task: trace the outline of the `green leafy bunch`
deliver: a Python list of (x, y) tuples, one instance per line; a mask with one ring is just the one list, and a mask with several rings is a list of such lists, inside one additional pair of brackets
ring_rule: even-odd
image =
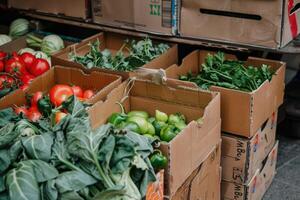
[(196, 75), (189, 73), (186, 75), (180, 76), (179, 79), (181, 80), (193, 82), (203, 89), (208, 89), (211, 85), (234, 89), (249, 92), (253, 91), (260, 87), (266, 80), (271, 81), (272, 77), (274, 73), (270, 66), (263, 64), (259, 67), (251, 66), (246, 67), (244, 62), (236, 60), (226, 60), (223, 52), (219, 52), (214, 55), (208, 54), (205, 60), (205, 63), (202, 64), (202, 69), (200, 73)]
[[(133, 41), (126, 40), (122, 47), (114, 54), (108, 49), (101, 50), (100, 47), (101, 45), (99, 40), (89, 44), (90, 46), (90, 51), (83, 56), (77, 55), (75, 51), (70, 54), (70, 59), (75, 62), (80, 64), (89, 69), (96, 67), (110, 70), (119, 71), (132, 71), (142, 66), (167, 51), (169, 47), (167, 44), (153, 44), (152, 40), (148, 38), (144, 38), (146, 39), (138, 41), (132, 40)], [(126, 48), (130, 54), (127, 56), (125, 55), (123, 50)]]
[(50, 119), (44, 119), (34, 123), (29, 121), (21, 115), (17, 116), (11, 108), (0, 110), (0, 199), (23, 200), (41, 200), (45, 199), (50, 200), (63, 199), (90, 200), (94, 199), (101, 200), (141, 200), (145, 195), (147, 186), (150, 182), (155, 181), (155, 174), (148, 157), (153, 151), (150, 139), (130, 131), (117, 130), (110, 125), (104, 125), (92, 131), (87, 113), (83, 105), (74, 96), (72, 101), (67, 108), (70, 113), (57, 124), (53, 126)]

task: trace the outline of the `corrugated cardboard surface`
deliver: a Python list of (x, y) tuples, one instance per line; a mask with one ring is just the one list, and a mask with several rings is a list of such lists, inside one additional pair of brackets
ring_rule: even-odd
[(212, 149), (214, 150), (210, 152), (206, 158), (197, 169), (193, 171), (193, 172), (183, 184), (177, 191), (175, 195), (169, 199), (176, 200), (215, 200), (220, 200), (220, 159), (221, 149), (220, 144)]
[(277, 142), (262, 164), (262, 168), (257, 170), (255, 175), (247, 185), (238, 184), (232, 182), (222, 181), (221, 188), (222, 199), (225, 200), (261, 200), (263, 196), (271, 184), (276, 173), (276, 167), (278, 148), (278, 142)]
[(156, 175), (157, 181), (153, 183), (150, 183), (147, 188), (146, 199), (147, 200), (163, 200), (164, 196), (164, 170), (160, 170)]
[(89, 5), (89, 1), (87, 0), (51, 0), (46, 2), (43, 0), (9, 0), (8, 3), (9, 7), (26, 10), (34, 10), (38, 12), (46, 13), (51, 14), (68, 16), (69, 17), (73, 17), (86, 19), (89, 15), (90, 11)]
[(6, 108), (15, 105), (24, 105), (26, 102), (26, 93), (31, 94), (37, 91), (41, 91), (46, 92), (50, 90), (53, 85), (58, 84), (72, 84), (77, 85), (85, 89), (91, 89), (95, 92), (95, 96), (86, 102), (93, 104), (99, 101), (104, 100), (109, 92), (114, 88), (118, 86), (121, 82), (121, 77), (114, 75), (97, 72), (94, 72), (90, 74), (85, 74), (80, 70), (76, 69), (72, 69), (59, 66), (55, 66), (49, 70), (49, 71), (38, 77), (30, 84), (28, 89), (24, 92), (21, 90), (17, 90), (13, 93), (6, 96), (0, 100), (0, 109)]
[[(1, 46), (0, 45), (0, 50), (7, 52), (7, 53), (18, 52), (20, 49), (28, 47), (26, 41), (26, 36), (22, 36), (22, 37), (16, 39), (12, 41)], [(64, 39), (64, 45), (66, 46), (68, 46), (74, 43), (67, 41), (65, 41)], [(41, 37), (40, 35), (36, 35), (34, 36)]]
[[(131, 39), (140, 40), (144, 38), (138, 38), (130, 36), (113, 33), (100, 33), (86, 39), (81, 42), (70, 46), (53, 55), (52, 60), (53, 64), (67, 66), (75, 67), (81, 69), (87, 73), (93, 71), (97, 71), (111, 73), (116, 74), (122, 76), (124, 80), (131, 76), (137, 76), (137, 75), (146, 77), (150, 76), (155, 76), (157, 72), (156, 68), (157, 69), (161, 69), (160, 68), (164, 69), (173, 64), (178, 62), (178, 50), (176, 44), (170, 44), (168, 51), (158, 57), (140, 68), (134, 72), (121, 72), (103, 69), (95, 67), (91, 69), (87, 69), (81, 65), (77, 63), (73, 62), (69, 60), (69, 54), (75, 52), (79, 55), (85, 55), (89, 50), (89, 43), (99, 40), (101, 44), (101, 50), (108, 49), (113, 53), (115, 53), (123, 46), (126, 39)], [(123, 52), (129, 54), (125, 47)]]
[[(128, 82), (124, 82), (109, 94), (106, 102), (98, 102), (90, 110), (94, 117), (92, 120), (98, 126), (106, 122), (106, 119), (114, 112), (120, 112), (120, 108), (115, 102), (123, 100), (123, 104), (126, 111), (135, 110), (146, 110), (152, 117), (157, 109), (170, 114), (178, 112), (185, 115), (188, 123), (187, 127), (169, 143), (161, 143), (161, 149), (168, 158), (168, 166), (165, 170), (165, 194), (173, 196), (177, 190), (189, 176), (205, 159), (209, 152), (220, 140), (220, 98), (219, 94), (205, 91), (186, 89), (170, 85), (157, 85), (149, 81), (145, 81), (135, 80), (128, 96), (124, 91), (128, 91)], [(195, 120), (200, 119), (198, 118), (203, 117), (203, 124), (198, 124)], [(129, 97), (124, 99), (124, 95)]]
[[(257, 90), (250, 92), (246, 92), (213, 86), (209, 90), (219, 92), (221, 93), (221, 107), (222, 131), (225, 132), (250, 138), (255, 134), (272, 113), (276, 111), (283, 101), (284, 90), (285, 86), (284, 82), (285, 72), (285, 63), (281, 62), (264, 59), (249, 57), (245, 65), (261, 66), (262, 64), (266, 64), (276, 71), (275, 75), (272, 78), (271, 82), (265, 81)], [(171, 66), (165, 70), (167, 79), (178, 79), (179, 75), (185, 75), (190, 72), (195, 73), (199, 73), (201, 70), (201, 65), (208, 53), (212, 54), (215, 52), (201, 51), (194, 51), (183, 59), (182, 64), (179, 66), (175, 65)], [(198, 87), (193, 83), (189, 83), (177, 80), (188, 87)], [(229, 58), (234, 58), (234, 55), (225, 55)]]
[(136, 30), (163, 34), (168, 35), (172, 35), (172, 0), (121, 0), (92, 0), (92, 9), (93, 19), (95, 23), (113, 26), (116, 27), (132, 29)]
[[(231, 42), (233, 43), (248, 44), (256, 46), (262, 46), (274, 48), (278, 48), (284, 46), (293, 39), (290, 26), (288, 8), (289, 0), (284, 1), (280, 0), (223, 0), (224, 1), (214, 0), (207, 1), (205, 0), (183, 0), (181, 9), (180, 32), (182, 36)], [(295, 14), (298, 21), (296, 25), (300, 26), (300, 13), (298, 12)], [(294, 5), (300, 1), (295, 1)], [(300, 31), (298, 27), (298, 35)]]
[(232, 135), (224, 134), (222, 136), (222, 159), (221, 163), (222, 167), (222, 180), (229, 181), (241, 184), (245, 184), (249, 182), (252, 178), (264, 159), (268, 155), (275, 143), (276, 133), (277, 117), (277, 113), (273, 113), (256, 134), (250, 139), (238, 137)]

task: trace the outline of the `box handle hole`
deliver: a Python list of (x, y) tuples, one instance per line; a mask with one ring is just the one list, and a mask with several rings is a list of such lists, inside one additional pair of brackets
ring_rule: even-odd
[(237, 18), (247, 19), (254, 20), (260, 20), (263, 18), (259, 15), (251, 14), (235, 12), (228, 11), (214, 10), (210, 9), (206, 9), (200, 8), (200, 13), (205, 14), (212, 15), (223, 16)]

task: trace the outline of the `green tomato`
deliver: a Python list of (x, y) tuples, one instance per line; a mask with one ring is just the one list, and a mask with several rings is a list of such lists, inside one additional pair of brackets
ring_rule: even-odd
[(130, 117), (136, 116), (141, 117), (145, 119), (148, 119), (149, 116), (147, 112), (143, 111), (132, 111), (127, 114), (129, 118)]
[(157, 121), (166, 122), (168, 121), (168, 115), (165, 113), (158, 110), (156, 110), (155, 113), (155, 117)]

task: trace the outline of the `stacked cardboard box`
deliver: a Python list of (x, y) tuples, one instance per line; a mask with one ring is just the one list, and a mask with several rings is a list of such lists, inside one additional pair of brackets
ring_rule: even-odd
[[(266, 64), (272, 67), (275, 73), (271, 81), (265, 81), (257, 90), (250, 92), (246, 92), (214, 86), (210, 86), (210, 90), (220, 92), (221, 96), (221, 107), (222, 129), (223, 133), (222, 138), (222, 159), (221, 163), (222, 167), (222, 199), (244, 199), (257, 200), (261, 199), (272, 180), (275, 172), (277, 145), (275, 141), (277, 114), (278, 107), (283, 103), (284, 84), (285, 64), (281, 62), (249, 57), (245, 62), (246, 65), (259, 66)], [(179, 75), (185, 75), (190, 72), (196, 74), (201, 71), (201, 65), (209, 52), (212, 54), (215, 52), (199, 51), (195, 51), (183, 59), (181, 66), (173, 65), (166, 70), (166, 76), (169, 81), (177, 79)], [(194, 83), (178, 81), (186, 87), (198, 87)], [(234, 55), (226, 55), (227, 58), (236, 59)], [(255, 188), (253, 191), (249, 191), (250, 187)]]
[(219, 41), (237, 44), (245, 44), (253, 46), (258, 46), (270, 48), (280, 48), (286, 45), (297, 36), (300, 32), (299, 26), (300, 22), (299, 5), (299, 0), (288, 0), (284, 1), (280, 0), (271, 0), (273, 1), (263, 0), (259, 1), (255, 0), (225, 0), (221, 1), (217, 0), (196, 0), (183, 0), (180, 12), (180, 18), (179, 22), (180, 31), (180, 35), (184, 37), (197, 38), (214, 41)]

